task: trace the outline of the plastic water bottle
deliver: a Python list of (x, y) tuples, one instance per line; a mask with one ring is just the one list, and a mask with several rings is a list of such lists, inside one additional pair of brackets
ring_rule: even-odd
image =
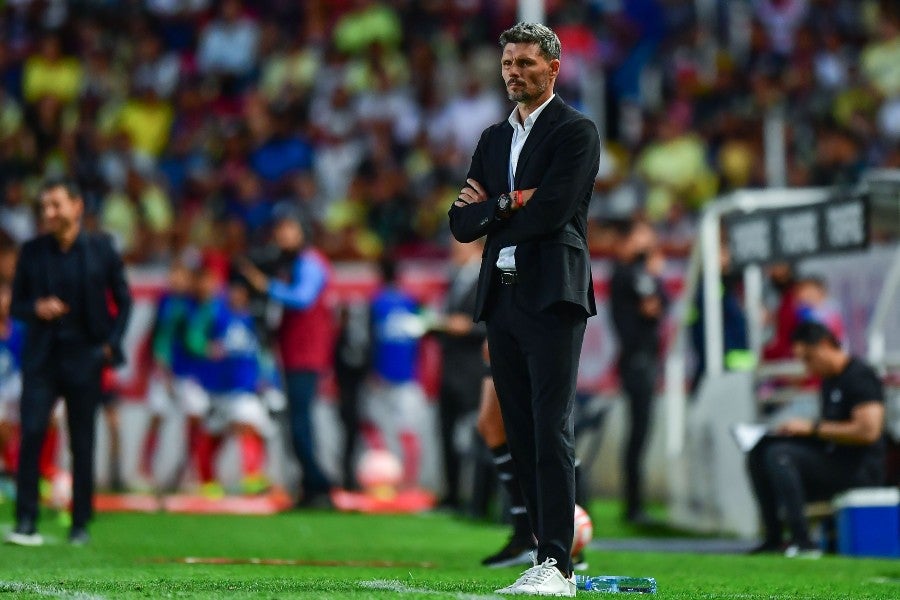
[(629, 593), (652, 594), (657, 593), (657, 586), (655, 578), (643, 577), (613, 576), (604, 575), (594, 576), (576, 575), (576, 586), (579, 591), (590, 593)]

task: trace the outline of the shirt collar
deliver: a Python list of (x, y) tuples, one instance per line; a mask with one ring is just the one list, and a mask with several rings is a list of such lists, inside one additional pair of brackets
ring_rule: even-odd
[(525, 119), (524, 123), (519, 123), (518, 108), (517, 104), (508, 117), (508, 121), (513, 128), (522, 127), (527, 131), (529, 131), (541, 113), (555, 97), (555, 92), (541, 105), (537, 108)]

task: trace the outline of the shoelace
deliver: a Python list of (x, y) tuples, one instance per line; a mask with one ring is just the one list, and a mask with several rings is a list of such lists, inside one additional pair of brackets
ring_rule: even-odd
[(548, 558), (541, 564), (533, 567), (523, 572), (517, 584), (520, 585), (539, 585), (544, 583), (553, 575), (556, 568), (557, 561), (553, 558)]

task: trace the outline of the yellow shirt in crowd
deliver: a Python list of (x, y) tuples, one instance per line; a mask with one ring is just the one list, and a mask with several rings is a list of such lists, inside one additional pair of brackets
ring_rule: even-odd
[(135, 149), (154, 157), (159, 156), (167, 145), (174, 116), (171, 106), (165, 102), (148, 102), (138, 99), (127, 101), (122, 108), (118, 118), (118, 128), (128, 135)]
[(73, 58), (64, 58), (51, 62), (40, 56), (33, 56), (26, 61), (23, 79), (23, 92), (26, 102), (33, 103), (45, 96), (53, 96), (66, 104), (76, 99), (81, 89), (83, 73), (82, 68), (78, 60)]

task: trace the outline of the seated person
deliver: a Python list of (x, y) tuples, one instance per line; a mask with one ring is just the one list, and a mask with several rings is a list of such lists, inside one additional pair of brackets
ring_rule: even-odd
[(820, 553), (809, 537), (808, 525), (804, 515), (804, 504), (809, 501), (829, 499), (837, 493), (853, 487), (876, 486), (882, 484), (885, 449), (883, 437), (884, 417), (884, 393), (881, 381), (872, 368), (844, 351), (835, 335), (824, 325), (811, 321), (799, 324), (792, 337), (795, 354), (803, 361), (811, 375), (822, 379), (820, 416), (817, 420), (792, 419), (779, 426), (774, 435), (765, 437), (748, 455), (748, 469), (763, 519), (765, 540), (754, 552), (780, 552), (783, 548), (781, 510), (791, 535), (786, 556), (816, 556)]

